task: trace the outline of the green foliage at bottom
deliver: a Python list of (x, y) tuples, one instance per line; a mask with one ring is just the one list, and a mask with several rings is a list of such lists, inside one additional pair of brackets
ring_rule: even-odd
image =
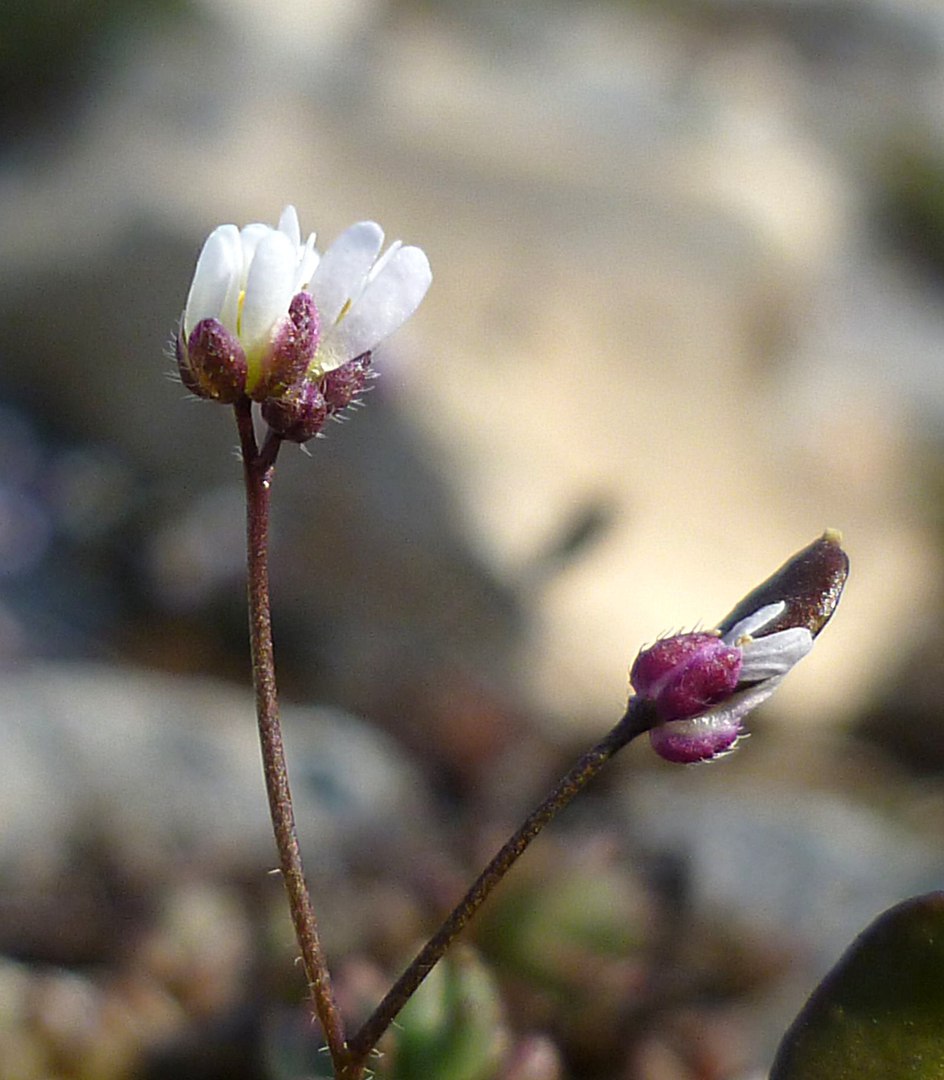
[(821, 983), (782, 1040), (769, 1080), (940, 1080), (944, 1075), (944, 893), (937, 892), (903, 902), (883, 914), (855, 940), (836, 966)]
[(377, 1068), (377, 1075), (385, 1080), (490, 1080), (494, 1077), (507, 1044), (499, 996), (490, 972), (472, 950), (459, 946), (434, 968), (396, 1020), (394, 1046), (386, 1051)]

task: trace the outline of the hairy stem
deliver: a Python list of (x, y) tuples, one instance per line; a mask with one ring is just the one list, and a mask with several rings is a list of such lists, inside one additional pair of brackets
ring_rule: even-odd
[(362, 1076), (367, 1057), (399, 1012), (506, 873), (545, 826), (570, 802), (619, 750), (635, 736), (651, 728), (654, 718), (638, 698), (630, 699), (625, 715), (613, 729), (578, 761), (500, 849), (436, 932), (423, 947), (351, 1041), (349, 1071), (343, 1074), (353, 1080)]
[(288, 897), (292, 920), (313, 1002), (337, 1076), (343, 1075), (348, 1056), (343, 1022), (334, 994), (318, 931), (317, 921), (306, 882), (297, 836), (281, 729), (272, 639), (268, 567), (268, 537), (270, 488), (280, 440), (271, 434), (261, 448), (257, 448), (249, 398), (244, 398), (235, 407), (242, 452), (247, 504), (247, 545), (248, 589), (251, 657), (258, 725), (268, 801), (282, 876)]

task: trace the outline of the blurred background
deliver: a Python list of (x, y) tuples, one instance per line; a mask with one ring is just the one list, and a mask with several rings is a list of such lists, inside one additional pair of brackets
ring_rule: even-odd
[(289, 201), (322, 246), (363, 217), (429, 253), (435, 282), (420, 311), (375, 359), (382, 374), (363, 409), (305, 454), (284, 450), (274, 493), (273, 577), (276, 640), (302, 842), (345, 1010), (361, 1018), (496, 846), (571, 761), (620, 717), (634, 653), (663, 632), (716, 622), (749, 589), (829, 525), (843, 530), (854, 569), (839, 614), (813, 653), (752, 723), (753, 736), (738, 754), (710, 768), (674, 769), (633, 745), (522, 861), (431, 993), (443, 1024), (404, 1026), (378, 1065), (380, 1076), (459, 1080), (715, 1080), (764, 1076), (781, 1032), (843, 946), (884, 906), (944, 881), (941, 547), (944, 518), (944, 12), (934, 0), (441, 0), (77, 0), (69, 5), (11, 0), (0, 41), (0, 1079), (291, 1080), (325, 1073), (306, 1011), (268, 825), (248, 686), (241, 487), (229, 412), (186, 399), (167, 353), (203, 239), (218, 222), (274, 221)]

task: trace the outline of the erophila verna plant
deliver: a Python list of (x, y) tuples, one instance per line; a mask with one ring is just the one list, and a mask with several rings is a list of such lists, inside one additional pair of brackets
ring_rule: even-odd
[[(713, 630), (674, 634), (641, 651), (631, 668), (632, 694), (621, 720), (571, 769), (507, 841), (361, 1027), (350, 1035), (335, 997), (300, 856), (280, 726), (271, 627), (268, 576), (268, 500), (281, 442), (306, 443), (320, 432), (328, 418), (351, 406), (372, 376), (371, 352), (416, 310), (432, 281), (428, 260), (420, 248), (393, 243), (382, 256), (383, 232), (374, 222), (362, 222), (349, 228), (320, 256), (312, 234), (303, 243), (296, 211), (288, 206), (275, 228), (261, 224), (219, 226), (208, 238), (199, 257), (176, 341), (177, 364), (184, 384), (195, 396), (233, 407), (240, 439), (247, 504), (248, 591), (253, 675), (265, 780), (279, 860), (307, 979), (337, 1080), (359, 1080), (380, 1037), (492, 890), (543, 827), (633, 738), (648, 731), (654, 750), (670, 762), (706, 762), (732, 750), (743, 733), (744, 719), (807, 653), (836, 608), (849, 568), (838, 532), (828, 530), (743, 599)], [(253, 407), (262, 414), (264, 437), (257, 443)]]

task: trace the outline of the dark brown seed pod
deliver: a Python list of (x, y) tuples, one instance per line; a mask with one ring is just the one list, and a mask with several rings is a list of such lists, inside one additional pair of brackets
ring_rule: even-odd
[(827, 529), (821, 537), (794, 555), (770, 577), (744, 597), (717, 626), (722, 635), (745, 617), (767, 605), (783, 602), (787, 605), (781, 615), (764, 627), (760, 637), (793, 627), (806, 627), (815, 638), (830, 619), (839, 601), (849, 570), (849, 558), (841, 546), (842, 536), (838, 530)]

